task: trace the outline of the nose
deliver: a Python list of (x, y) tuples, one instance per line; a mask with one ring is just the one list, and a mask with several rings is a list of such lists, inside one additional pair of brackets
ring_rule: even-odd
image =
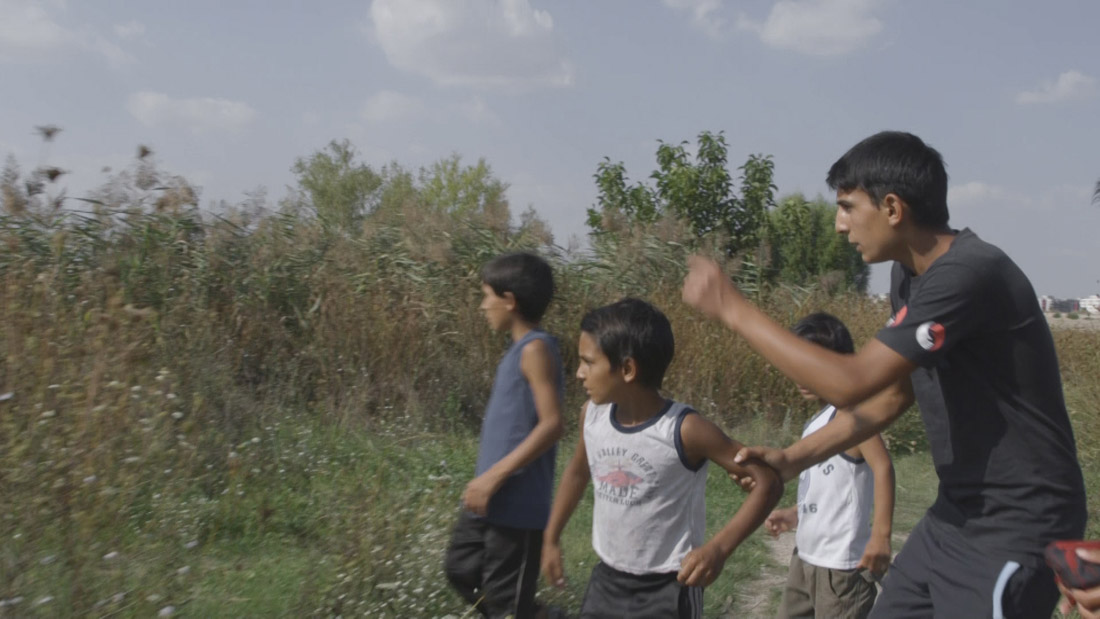
[(849, 232), (848, 217), (845, 209), (838, 207), (836, 212), (835, 221), (835, 231), (839, 234), (846, 234)]
[(583, 366), (578, 366), (578, 368), (576, 372), (576, 377), (577, 379), (582, 381), (586, 378), (586, 374), (583, 370)]

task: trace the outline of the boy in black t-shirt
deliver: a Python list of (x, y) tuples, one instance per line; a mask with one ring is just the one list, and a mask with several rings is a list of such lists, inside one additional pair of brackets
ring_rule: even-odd
[(947, 176), (940, 154), (912, 134), (885, 131), (861, 141), (833, 165), (826, 180), (837, 192), (836, 230), (857, 247), (866, 263), (894, 261), (891, 286), (892, 316), (886, 328), (854, 355), (841, 355), (816, 347), (787, 332), (745, 299), (712, 261), (693, 257), (683, 294), (685, 301), (726, 324), (791, 379), (837, 407), (854, 408), (809, 437), (783, 449), (755, 448), (743, 450), (741, 457), (761, 457), (777, 468), (784, 479), (883, 430), (917, 398), (940, 483), (938, 498), (911, 534), (887, 576), (871, 617), (932, 616), (1050, 616), (1058, 597), (1052, 574), (1042, 561), (1042, 549), (1050, 540), (1081, 537), (1086, 518), (1084, 485), (1064, 400), (1053, 340), (1029, 280), (1003, 252), (970, 232), (948, 227)]

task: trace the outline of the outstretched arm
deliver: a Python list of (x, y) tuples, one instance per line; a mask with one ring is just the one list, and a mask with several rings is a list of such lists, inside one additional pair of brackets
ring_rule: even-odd
[(532, 391), (538, 421), (533, 429), (512, 451), (468, 484), (463, 495), (463, 504), (472, 512), (482, 516), (486, 515), (490, 499), (510, 476), (539, 457), (560, 440), (564, 430), (557, 384), (558, 376), (556, 361), (544, 340), (536, 339), (526, 344), (521, 353), (520, 368)]
[[(887, 427), (911, 405), (914, 399), (911, 382), (906, 377), (855, 408), (839, 409), (835, 417), (819, 430), (785, 448), (757, 447), (743, 448), (737, 457), (737, 462), (754, 458), (763, 460), (778, 471), (784, 482), (793, 479), (803, 470), (828, 458), (865, 441)], [(741, 480), (742, 485), (746, 487), (746, 482)]]
[(755, 483), (742, 505), (724, 527), (702, 546), (691, 551), (682, 562), (678, 580), (688, 586), (706, 586), (712, 583), (722, 571), (725, 562), (739, 544), (761, 525), (782, 496), (782, 482), (770, 467), (759, 461), (734, 462), (741, 445), (731, 439), (715, 425), (696, 414), (687, 414), (681, 425), (681, 438), (688, 461), (697, 462), (708, 459), (723, 467), (729, 473), (753, 478)]
[(587, 402), (581, 410), (577, 445), (572, 457), (564, 471), (552, 504), (550, 515), (543, 537), (543, 544), (541, 560), (541, 570), (549, 585), (561, 588), (565, 586), (562, 551), (560, 545), (561, 535), (568, 521), (582, 498), (590, 478), (590, 472), (583, 432)]
[(874, 512), (871, 536), (865, 548), (858, 567), (865, 568), (877, 577), (885, 574), (892, 558), (891, 540), (893, 515), (895, 504), (895, 472), (892, 462), (881, 435), (876, 435), (859, 445), (858, 450), (871, 469), (874, 479)]
[(859, 404), (909, 375), (917, 366), (878, 340), (873, 340), (853, 355), (841, 354), (821, 347), (797, 336), (777, 324), (744, 297), (714, 261), (696, 256), (689, 261), (690, 270), (683, 287), (683, 300), (708, 316), (720, 321), (745, 339), (750, 346), (796, 383), (805, 387), (822, 399), (839, 407), (851, 407)]

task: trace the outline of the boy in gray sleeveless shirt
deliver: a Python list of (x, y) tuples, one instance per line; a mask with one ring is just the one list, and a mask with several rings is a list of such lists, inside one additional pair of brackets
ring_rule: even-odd
[[(763, 463), (733, 464), (733, 458), (741, 446), (686, 405), (666, 399), (659, 390), (675, 347), (668, 318), (650, 304), (636, 299), (626, 299), (592, 311), (581, 320), (578, 375), (590, 397), (580, 415), (581, 433), (573, 456), (563, 474), (544, 535), (542, 570), (551, 586), (565, 586), (560, 536), (591, 478), (594, 487), (593, 546), (601, 560), (591, 574), (580, 617), (685, 618), (702, 617), (702, 588), (715, 581), (733, 550), (760, 524), (779, 499), (783, 489), (776, 474)], [(708, 460), (727, 470), (756, 480), (756, 487), (722, 530), (705, 543), (705, 486)]]
[(446, 576), (460, 595), (486, 617), (532, 617), (536, 615), (535, 595), (543, 532), (549, 512), (555, 463), (555, 447), (563, 431), (561, 407), (563, 385), (562, 366), (556, 339), (537, 327), (553, 295), (553, 278), (548, 263), (529, 253), (502, 255), (486, 264), (482, 271), (484, 297), (480, 307), (492, 329), (510, 333), (513, 343), (499, 363), (482, 426), (475, 477), (467, 486), (462, 497), (463, 508), (455, 527), (445, 561)]

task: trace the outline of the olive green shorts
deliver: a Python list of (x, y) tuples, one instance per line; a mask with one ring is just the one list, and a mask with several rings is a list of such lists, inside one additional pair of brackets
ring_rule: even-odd
[(878, 595), (874, 580), (868, 571), (863, 569), (842, 570), (819, 567), (806, 563), (798, 557), (797, 548), (793, 554), (778, 616), (782, 619), (793, 618), (864, 619), (870, 612)]

